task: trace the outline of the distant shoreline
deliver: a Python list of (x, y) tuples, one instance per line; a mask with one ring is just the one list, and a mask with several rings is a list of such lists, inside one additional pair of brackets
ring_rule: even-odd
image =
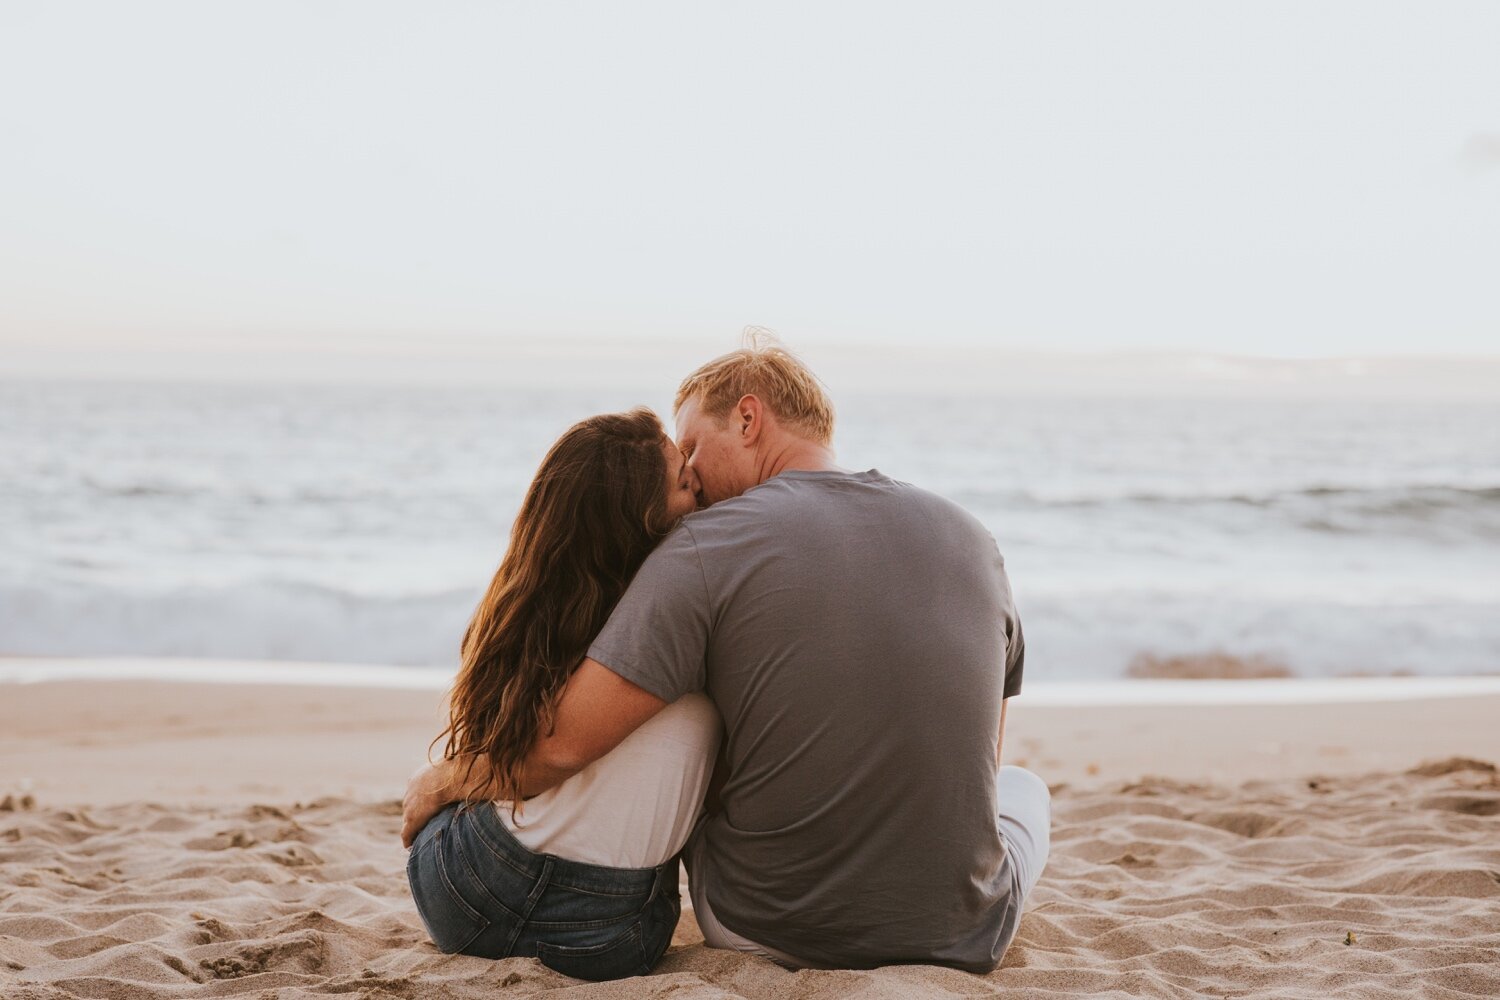
[[(1500, 694), (1500, 675), (1463, 676), (1235, 679), (1126, 679), (1061, 681), (1027, 680), (1021, 699), (1028, 704), (1041, 706), (1346, 704), (1460, 698)], [(59, 658), (0, 656), (0, 685), (87, 681), (150, 681), (177, 684), (215, 684), (443, 691), (452, 683), (452, 668), (281, 661), (225, 660), (199, 658), (127, 657)]]
[[(1261, 355), (1196, 349), (1108, 349), (1061, 351), (950, 342), (927, 344), (917, 360), (906, 343), (824, 341), (792, 345), (839, 394), (1041, 397), (1225, 399), (1250, 398), (1340, 399), (1379, 403), (1394, 399), (1491, 403), (1500, 398), (1500, 354), (1443, 352), (1354, 354), (1335, 352), (1312, 356)], [(253, 346), (241, 343), (207, 346), (167, 337), (153, 350), (121, 348), (109, 343), (19, 343), (8, 347), (10, 367), (1, 381), (13, 384), (177, 386), (228, 385), (313, 391), (346, 387), (457, 389), (625, 389), (669, 398), (678, 378), (734, 342), (707, 347), (699, 340), (617, 342), (583, 338), (546, 342), (517, 338), (436, 337), (424, 331), (416, 354), (412, 337), (384, 338), (382, 351), (347, 342), (309, 353), (293, 339), (261, 336)], [(90, 360), (80, 368), (80, 351)]]

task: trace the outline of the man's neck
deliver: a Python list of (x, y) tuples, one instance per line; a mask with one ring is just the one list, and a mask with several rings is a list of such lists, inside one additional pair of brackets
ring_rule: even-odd
[(759, 481), (764, 482), (782, 473), (791, 471), (844, 472), (849, 471), (836, 464), (834, 452), (830, 447), (802, 440), (794, 440), (763, 455), (759, 467)]

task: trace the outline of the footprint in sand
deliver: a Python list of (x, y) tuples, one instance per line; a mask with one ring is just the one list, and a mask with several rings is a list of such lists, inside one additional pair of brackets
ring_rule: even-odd
[(217, 979), (234, 979), (276, 969), (306, 973), (319, 972), (328, 960), (328, 944), (324, 936), (316, 932), (308, 932), (301, 935), (258, 945), (243, 946), (229, 954), (210, 959), (200, 960), (199, 966)]
[(1430, 797), (1420, 802), (1421, 808), (1441, 810), (1475, 816), (1491, 816), (1500, 815), (1500, 795), (1490, 796), (1462, 794), (1449, 794)]
[(1408, 774), (1426, 777), (1436, 777), (1463, 771), (1474, 771), (1493, 774), (1497, 772), (1497, 765), (1491, 762), (1463, 757), (1451, 757), (1441, 760), (1426, 762), (1409, 770)]
[(184, 846), (192, 850), (217, 851), (233, 849), (245, 849), (253, 846), (259, 841), (249, 830), (237, 829), (220, 832), (210, 837), (193, 839), (186, 842)]

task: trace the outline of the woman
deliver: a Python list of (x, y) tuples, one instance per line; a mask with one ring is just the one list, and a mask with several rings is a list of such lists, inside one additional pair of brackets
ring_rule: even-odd
[(411, 844), (407, 873), (419, 913), (440, 950), (493, 958), (528, 955), (569, 976), (598, 980), (645, 973), (665, 952), (679, 916), (678, 856), (701, 810), (721, 732), (718, 716), (705, 695), (692, 694), (665, 708), (607, 755), (549, 792), (520, 802), (525, 757), (538, 737), (546, 734), (563, 687), (648, 553), (675, 523), (697, 506), (694, 476), (650, 409), (584, 419), (566, 432), (544, 458), (513, 527), (509, 549), (464, 634), (461, 667), (452, 692), (442, 768), (465, 776), (448, 787), (475, 787), (474, 772), (486, 794), (446, 807), (424, 826)]

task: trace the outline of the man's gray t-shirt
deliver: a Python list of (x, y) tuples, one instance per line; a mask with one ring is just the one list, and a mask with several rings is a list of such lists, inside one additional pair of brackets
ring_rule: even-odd
[(1020, 688), (1024, 646), (1001, 556), (985, 527), (954, 503), (880, 474), (792, 471), (686, 518), (646, 560), (588, 655), (620, 676), (667, 701), (706, 689), (724, 719), (728, 779), (721, 792), (722, 811), (707, 820), (701, 877), (714, 912), (724, 926), (746, 938), (815, 964), (856, 967), (897, 962), (936, 962), (984, 972), (998, 963), (1002, 932), (1017, 918), (1011, 871), (996, 824), (995, 757), (1001, 702)]

